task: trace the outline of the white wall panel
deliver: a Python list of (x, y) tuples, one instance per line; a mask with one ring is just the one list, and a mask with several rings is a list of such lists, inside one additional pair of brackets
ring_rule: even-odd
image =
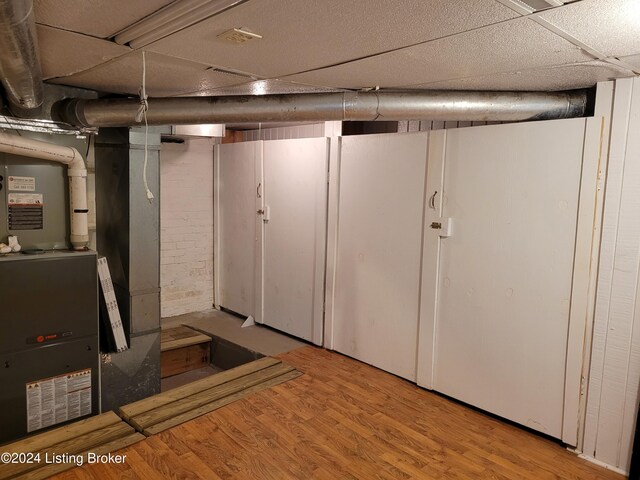
[(637, 133), (640, 129), (640, 79), (616, 80), (609, 158), (598, 285), (584, 443), (584, 454), (621, 470), (628, 470), (638, 405), (638, 391), (640, 384), (640, 325), (638, 286), (638, 276), (640, 272), (640, 137)]
[(268, 211), (268, 220), (264, 224), (263, 276), (264, 280), (262, 321), (267, 325), (317, 344), (322, 344), (323, 326), (324, 275), (326, 252), (328, 145), (329, 140), (324, 138), (269, 141), (264, 143), (264, 197), (265, 207)]
[(435, 331), (434, 389), (476, 406), (558, 438), (562, 437), (567, 343), (585, 123), (585, 119), (575, 119), (448, 130), (446, 136), (443, 216), (454, 219), (454, 235), (441, 241), (437, 312)]
[(259, 182), (255, 178), (261, 164), (263, 141), (216, 145), (216, 236), (216, 305), (223, 307), (247, 316), (256, 316), (257, 306), (256, 278), (260, 275), (256, 270), (258, 266), (257, 250), (260, 239), (257, 227), (256, 200)]
[(335, 276), (335, 295), (333, 307), (333, 346), (336, 350), (400, 376), (415, 381), (419, 306), (423, 213), (427, 148), (427, 133), (390, 135), (370, 135), (341, 138), (337, 248)]

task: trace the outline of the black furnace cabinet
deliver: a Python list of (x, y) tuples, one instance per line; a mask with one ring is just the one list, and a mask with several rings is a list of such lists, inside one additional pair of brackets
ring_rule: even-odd
[(11, 254), (0, 258), (0, 444), (81, 418), (99, 413), (98, 290), (96, 252), (53, 251), (37, 255)]

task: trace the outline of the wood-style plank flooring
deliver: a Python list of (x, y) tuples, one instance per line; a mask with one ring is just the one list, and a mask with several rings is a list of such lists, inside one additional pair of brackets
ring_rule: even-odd
[(53, 478), (70, 480), (87, 479), (275, 479), (514, 479), (544, 480), (549, 479), (609, 479), (622, 480), (622, 476), (588, 463), (551, 441), (458, 404), (377, 369), (337, 354), (313, 347), (305, 347), (279, 356), (306, 375), (251, 396), (204, 416), (149, 438), (119, 452), (128, 456), (124, 465), (84, 465)]

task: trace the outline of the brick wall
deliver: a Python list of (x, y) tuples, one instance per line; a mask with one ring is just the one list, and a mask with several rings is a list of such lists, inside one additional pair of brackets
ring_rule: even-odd
[(168, 317), (211, 308), (213, 303), (213, 140), (209, 139), (186, 140), (184, 144), (173, 144), (163, 143), (160, 154), (161, 210), (161, 231), (160, 235), (161, 249), (161, 316)]

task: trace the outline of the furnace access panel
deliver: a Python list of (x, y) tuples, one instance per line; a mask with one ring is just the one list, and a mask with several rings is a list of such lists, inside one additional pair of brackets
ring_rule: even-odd
[(37, 255), (11, 254), (0, 258), (0, 444), (80, 418), (99, 413), (98, 330), (98, 304), (96, 252), (51, 251)]

